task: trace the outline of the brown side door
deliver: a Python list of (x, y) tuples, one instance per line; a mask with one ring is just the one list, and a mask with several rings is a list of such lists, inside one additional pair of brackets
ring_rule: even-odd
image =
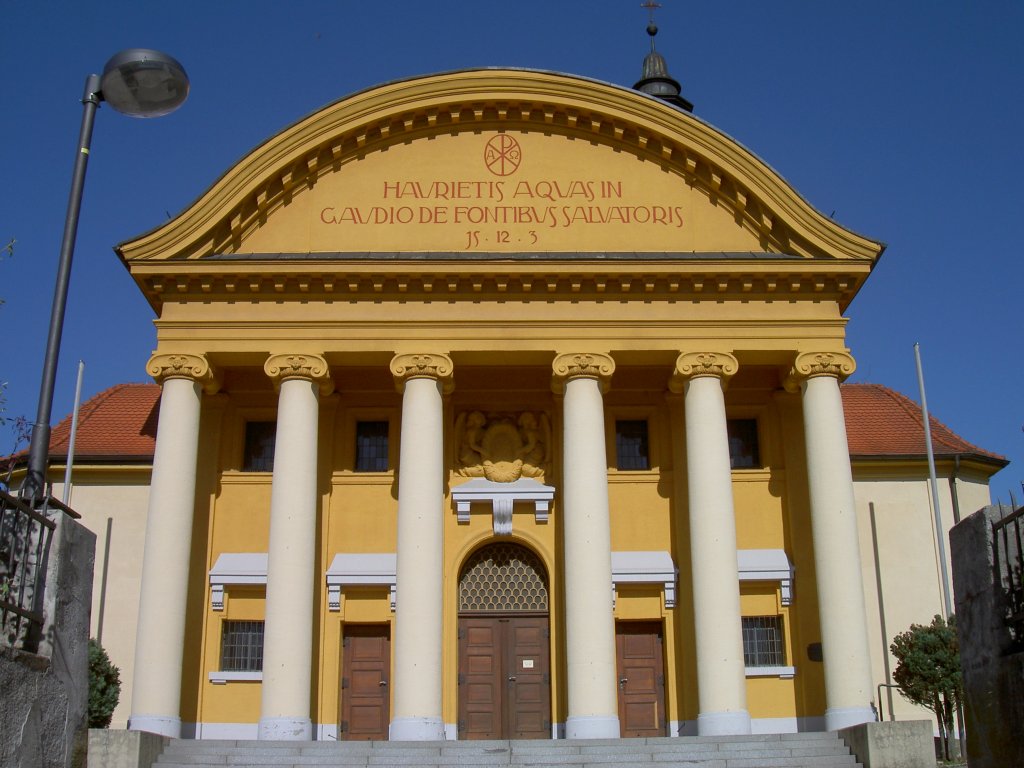
[(489, 617), (459, 617), (459, 739), (550, 739), (550, 677), (548, 620), (546, 616), (493, 616)]
[(387, 740), (389, 721), (390, 633), (388, 625), (345, 625), (344, 629), (341, 697), (342, 701), (342, 719), (339, 730), (339, 738), (347, 740)]
[(618, 705), (619, 709), (620, 733), (622, 737), (665, 736), (665, 707), (662, 626), (660, 622), (618, 622), (616, 626), (616, 644), (619, 685)]

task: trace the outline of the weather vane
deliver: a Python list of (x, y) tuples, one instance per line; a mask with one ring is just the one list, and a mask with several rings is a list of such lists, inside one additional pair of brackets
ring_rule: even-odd
[(657, 27), (654, 20), (654, 10), (663, 6), (661, 4), (652, 0), (645, 0), (645, 2), (641, 3), (641, 7), (648, 9), (649, 21), (647, 28), (647, 32), (651, 38), (651, 48), (653, 52), (655, 49), (654, 37), (657, 33)]

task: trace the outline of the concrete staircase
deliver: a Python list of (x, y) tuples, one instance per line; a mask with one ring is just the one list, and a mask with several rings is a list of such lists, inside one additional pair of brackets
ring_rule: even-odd
[(743, 736), (659, 738), (609, 740), (402, 742), (283, 742), (215, 740), (171, 740), (155, 764), (161, 768), (213, 766), (296, 768), (303, 766), (392, 766), (428, 768), (459, 768), (502, 765), (567, 768), (631, 768), (642, 766), (669, 768), (861, 768), (836, 733), (803, 733)]

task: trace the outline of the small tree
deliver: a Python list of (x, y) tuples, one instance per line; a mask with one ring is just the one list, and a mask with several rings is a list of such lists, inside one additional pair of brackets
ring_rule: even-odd
[(88, 648), (89, 654), (89, 728), (108, 728), (119, 700), (120, 688), (120, 676), (119, 669), (113, 665), (103, 647), (94, 639), (90, 639)]
[(898, 661), (893, 676), (902, 695), (913, 703), (924, 707), (935, 713), (939, 726), (945, 760), (951, 759), (951, 738), (955, 710), (961, 702), (963, 693), (958, 642), (954, 615), (947, 622), (937, 614), (929, 625), (912, 624), (910, 629), (894, 637), (890, 650)]

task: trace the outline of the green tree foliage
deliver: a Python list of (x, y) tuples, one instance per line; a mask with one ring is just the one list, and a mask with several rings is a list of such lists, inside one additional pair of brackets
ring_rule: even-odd
[(94, 639), (89, 639), (89, 728), (108, 728), (119, 699), (121, 683), (119, 669), (113, 665), (103, 647)]
[(929, 625), (912, 624), (910, 629), (897, 635), (889, 648), (898, 661), (893, 676), (903, 696), (913, 703), (925, 707), (937, 715), (945, 759), (949, 760), (954, 713), (963, 696), (959, 649), (954, 616), (947, 622), (937, 614)]

